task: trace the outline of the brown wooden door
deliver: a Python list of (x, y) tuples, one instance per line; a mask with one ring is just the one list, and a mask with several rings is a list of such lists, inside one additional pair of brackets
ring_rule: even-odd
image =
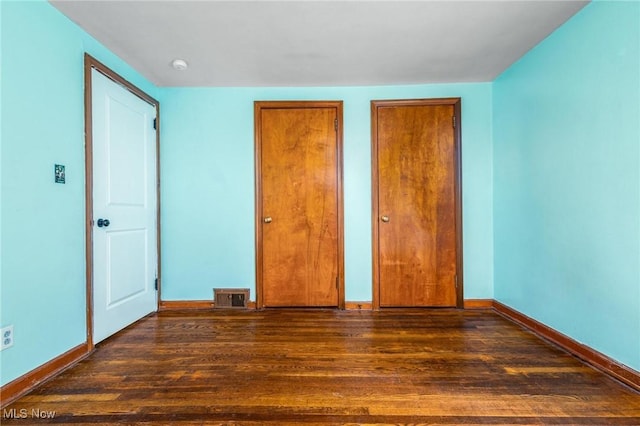
[(441, 100), (372, 102), (374, 214), (374, 307), (453, 307), (461, 304), (461, 280), (457, 277), (459, 269), (459, 242), (458, 160), (457, 137), (454, 122), (460, 100)]
[(259, 307), (337, 307), (343, 305), (342, 286), (341, 151), (340, 125), (342, 109), (341, 102), (256, 102), (255, 111), (256, 125), (257, 209), (257, 301)]

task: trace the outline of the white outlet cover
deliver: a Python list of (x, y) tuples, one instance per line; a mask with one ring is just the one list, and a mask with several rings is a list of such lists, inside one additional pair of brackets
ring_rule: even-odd
[(14, 345), (14, 336), (13, 325), (9, 325), (11, 326), (3, 327), (0, 331), (0, 339), (1, 337), (0, 346), (0, 350), (4, 350)]

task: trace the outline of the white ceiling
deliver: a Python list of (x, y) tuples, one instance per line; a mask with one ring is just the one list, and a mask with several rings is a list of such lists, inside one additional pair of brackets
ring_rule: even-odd
[[(90, 1), (50, 0), (53, 5), (158, 86), (348, 86), (490, 81), (588, 3), (576, 0), (532, 1), (263, 1), (105, 0)], [(190, 64), (187, 71), (176, 71), (169, 65), (174, 58), (182, 58)]]

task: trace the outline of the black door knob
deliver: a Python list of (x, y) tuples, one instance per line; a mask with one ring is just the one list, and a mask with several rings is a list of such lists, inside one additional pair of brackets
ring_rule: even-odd
[(97, 226), (100, 227), (107, 227), (110, 225), (110, 221), (107, 219), (101, 219), (101, 218), (97, 220)]

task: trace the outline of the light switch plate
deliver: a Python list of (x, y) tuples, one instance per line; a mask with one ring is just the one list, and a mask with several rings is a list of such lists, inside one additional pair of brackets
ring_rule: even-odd
[(65, 184), (65, 165), (55, 164), (54, 170), (55, 172), (55, 183), (58, 183)]

